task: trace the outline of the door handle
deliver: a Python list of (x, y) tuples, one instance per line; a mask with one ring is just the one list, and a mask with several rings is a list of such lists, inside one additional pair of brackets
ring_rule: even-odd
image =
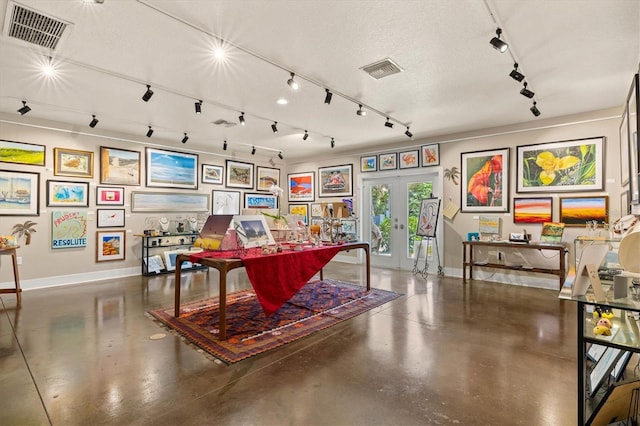
[(403, 228), (404, 230), (404, 226), (402, 223), (400, 226), (401, 231)]
[(398, 225), (396, 225), (398, 224), (394, 225), (394, 229), (398, 229)]

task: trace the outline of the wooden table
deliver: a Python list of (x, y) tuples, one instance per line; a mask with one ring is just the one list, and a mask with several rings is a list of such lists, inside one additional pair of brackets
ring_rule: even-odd
[(0, 294), (13, 293), (17, 294), (18, 301), (20, 301), (22, 289), (20, 287), (19, 272), (18, 268), (17, 255), (17, 250), (19, 246), (12, 247), (0, 248), (0, 255), (9, 255), (12, 257), (13, 271), (15, 288), (0, 289)]
[[(219, 340), (226, 340), (226, 300), (227, 290), (226, 288), (228, 272), (234, 269), (245, 267), (243, 260), (239, 258), (205, 258), (199, 260), (200, 264), (216, 269), (219, 273), (220, 290), (219, 301), (219, 327), (220, 331), (219, 336)], [(190, 258), (189, 254), (186, 253), (182, 254), (178, 254), (176, 258), (175, 281), (175, 310), (174, 315), (176, 318), (180, 316), (180, 311), (181, 267), (184, 262), (188, 262)], [(339, 245), (339, 251), (349, 251), (353, 249), (361, 249), (365, 252), (366, 272), (366, 289), (370, 291), (370, 247), (368, 242), (352, 242)], [(319, 271), (321, 281), (323, 278), (323, 271), (321, 267)]]
[[(530, 243), (515, 243), (495, 241), (463, 241), (463, 282), (466, 282), (467, 276), (467, 267), (469, 270), (469, 280), (473, 279), (473, 268), (478, 267), (521, 271), (526, 272), (533, 272), (551, 274), (555, 275), (559, 277), (559, 289), (561, 289), (564, 283), (566, 275), (566, 264), (565, 257), (568, 251), (565, 246), (558, 244)], [(559, 264), (558, 268), (547, 268), (527, 267), (523, 265), (504, 264), (493, 262), (480, 262), (474, 261), (474, 247), (492, 247), (513, 250), (548, 250), (557, 251), (559, 255)], [(466, 255), (469, 251), (469, 256)]]

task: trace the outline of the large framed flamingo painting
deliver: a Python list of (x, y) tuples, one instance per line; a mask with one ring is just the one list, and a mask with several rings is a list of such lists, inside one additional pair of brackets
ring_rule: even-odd
[(461, 174), (463, 181), (461, 188), (462, 195), (461, 212), (509, 212), (509, 148), (461, 153)]

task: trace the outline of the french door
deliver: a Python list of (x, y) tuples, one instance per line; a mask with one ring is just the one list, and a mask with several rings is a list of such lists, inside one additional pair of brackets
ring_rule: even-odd
[(421, 237), (416, 236), (416, 232), (422, 199), (431, 197), (442, 198), (442, 175), (441, 168), (437, 167), (433, 172), (422, 169), (417, 174), (384, 175), (373, 178), (362, 177), (362, 239), (371, 242), (371, 264), (375, 266), (406, 270), (412, 270), (418, 254), (418, 269), (422, 270), (425, 265), (424, 255), (430, 256), (427, 259), (429, 273), (438, 273), (438, 256), (440, 256), (440, 264), (443, 265), (442, 224), (442, 205), (441, 205), (436, 228), (437, 245), (439, 249), (437, 254), (435, 239), (429, 241), (425, 239), (420, 245)]

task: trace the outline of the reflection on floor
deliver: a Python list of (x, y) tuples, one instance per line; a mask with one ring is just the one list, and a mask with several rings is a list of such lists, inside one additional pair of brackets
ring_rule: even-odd
[[(402, 297), (362, 315), (277, 350), (228, 366), (215, 362), (171, 334), (157, 341), (149, 337), (165, 331), (145, 314), (149, 309), (173, 305), (173, 276), (135, 277), (25, 292), (18, 310), (15, 295), (2, 295), (0, 309), (0, 425), (177, 424), (356, 425), (493, 424), (567, 425), (576, 423), (576, 304), (558, 300), (554, 291), (474, 281), (464, 286), (459, 278), (416, 278), (412, 273), (373, 268), (371, 286), (403, 293)], [(183, 300), (195, 300), (217, 295), (217, 272), (186, 273), (183, 279)], [(363, 271), (357, 266), (333, 262), (324, 270), (327, 277), (363, 283)], [(230, 291), (250, 287), (242, 269), (230, 274)]]

